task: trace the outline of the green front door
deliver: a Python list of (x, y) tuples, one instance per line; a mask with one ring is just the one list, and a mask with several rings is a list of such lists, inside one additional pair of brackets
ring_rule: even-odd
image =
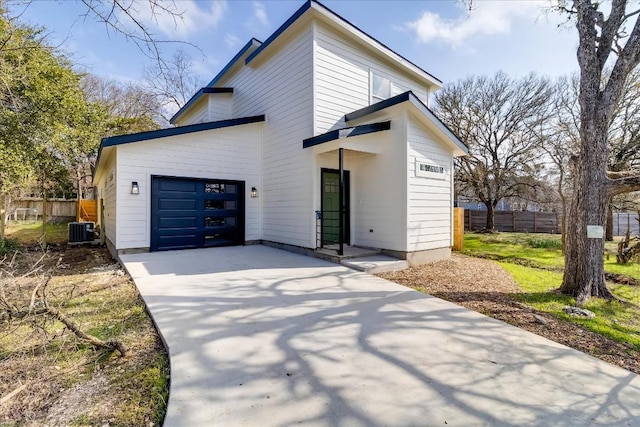
[[(334, 245), (339, 243), (339, 221), (340, 215), (339, 192), (339, 171), (330, 169), (322, 169), (321, 174), (321, 198), (322, 222), (321, 226), (322, 230), (322, 246)], [(343, 205), (344, 225), (344, 234), (343, 243), (349, 244), (350, 229), (349, 210), (349, 202), (350, 176), (348, 171), (344, 171), (344, 201)]]

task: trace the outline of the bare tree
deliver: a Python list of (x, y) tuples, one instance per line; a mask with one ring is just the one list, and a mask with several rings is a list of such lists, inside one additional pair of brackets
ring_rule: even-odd
[(576, 102), (579, 89), (579, 80), (577, 76), (563, 77), (556, 80), (554, 89), (553, 104), (554, 115), (541, 129), (538, 135), (540, 146), (548, 158), (554, 190), (557, 194), (561, 205), (560, 227), (562, 232), (562, 247), (564, 252), (566, 237), (567, 214), (569, 207), (569, 202), (571, 179), (571, 169), (572, 159), (579, 147), (579, 109)]
[[(618, 172), (631, 169), (640, 169), (640, 69), (636, 68), (627, 78), (622, 96), (614, 112), (609, 132), (609, 161), (608, 170)], [(636, 197), (623, 194), (612, 198), (608, 207), (605, 237), (607, 241), (613, 241), (613, 209), (626, 209)]]
[(145, 68), (144, 72), (145, 86), (148, 91), (156, 95), (158, 101), (162, 106), (164, 110), (163, 119), (168, 122), (173, 114), (185, 105), (192, 96), (203, 86), (203, 82), (198, 79), (193, 71), (193, 60), (184, 50), (180, 49), (175, 53), (171, 59), (160, 63), (156, 63), (151, 67)]
[[(160, 67), (166, 63), (163, 47), (170, 44), (178, 44), (191, 47), (202, 53), (201, 49), (195, 45), (184, 40), (166, 39), (159, 36), (154, 30), (154, 25), (160, 18), (172, 20), (175, 26), (184, 23), (184, 17), (185, 10), (181, 8), (181, 2), (173, 0), (76, 0), (84, 5), (86, 11), (80, 18), (92, 20), (103, 25), (107, 33), (119, 34), (136, 45), (140, 52)], [(0, 3), (26, 8), (36, 0), (6, 0)], [(151, 21), (144, 19), (146, 14), (150, 17)]]
[(632, 169), (640, 169), (640, 68), (636, 68), (629, 75), (626, 80), (620, 101), (618, 103), (613, 113), (609, 134), (609, 170), (617, 172)]
[(103, 78), (92, 74), (85, 74), (81, 82), (82, 88), (89, 102), (95, 103), (104, 109), (109, 118), (108, 127), (105, 131), (105, 135), (109, 136), (113, 135), (157, 129), (163, 121), (162, 105), (158, 100), (156, 95), (145, 87), (141, 85), (121, 82), (116, 80)]
[[(640, 62), (640, 22), (638, 18), (639, 10), (628, 10), (627, 0), (612, 0), (608, 16), (602, 11), (600, 2), (588, 0), (575, 0), (570, 4), (563, 0), (559, 6), (562, 11), (568, 13), (574, 18), (579, 37), (577, 54), (580, 71), (579, 103), (580, 109), (580, 151), (575, 157), (574, 181), (565, 255), (565, 267), (561, 292), (575, 297), (579, 305), (593, 296), (611, 299), (613, 295), (606, 287), (604, 271), (604, 241), (603, 235), (609, 201), (613, 196), (640, 189), (640, 171), (636, 170), (612, 173), (607, 171), (609, 156), (609, 131), (615, 111), (622, 96), (627, 78)], [(610, 62), (612, 67), (608, 77), (606, 67)]]
[(501, 72), (492, 77), (471, 77), (446, 87), (435, 96), (436, 108), (440, 117), (462, 140), (469, 148), (469, 156), (458, 158), (456, 180), (460, 190), (472, 193), (487, 207), (486, 231), (494, 231), (494, 211), (500, 200), (513, 197), (532, 198), (542, 183), (540, 177), (544, 164), (539, 147), (540, 128), (544, 126), (551, 114), (551, 103), (553, 88), (548, 80), (532, 75), (518, 80), (510, 78)]

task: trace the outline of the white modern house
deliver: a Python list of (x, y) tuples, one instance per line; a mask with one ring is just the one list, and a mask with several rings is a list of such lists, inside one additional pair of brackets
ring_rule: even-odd
[(376, 249), (414, 264), (448, 257), (452, 246), (453, 158), (467, 153), (467, 147), (428, 109), (430, 94), (442, 86), (440, 81), (316, 1), (308, 1), (264, 42), (252, 38), (233, 59), (172, 118), (173, 128), (106, 138), (102, 141), (94, 177), (100, 214), (98, 223), (113, 254), (257, 243), (269, 244), (300, 251), (333, 248), (338, 252), (349, 245)]

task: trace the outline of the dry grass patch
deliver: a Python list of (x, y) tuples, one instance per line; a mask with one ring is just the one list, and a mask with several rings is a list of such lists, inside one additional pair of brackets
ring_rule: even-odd
[[(78, 338), (61, 323), (41, 315), (23, 319), (5, 319), (0, 322), (0, 426), (88, 425), (150, 426), (160, 424), (163, 418), (168, 391), (168, 361), (163, 347), (132, 281), (110, 257), (105, 249), (73, 247), (61, 247), (46, 260), (46, 268), (59, 264), (47, 288), (49, 302), (70, 317), (85, 331), (103, 340), (118, 339), (128, 350), (127, 358), (119, 357), (117, 352), (97, 349)], [(37, 253), (28, 251), (18, 259), (17, 271), (27, 271)], [(35, 287), (36, 277), (21, 279), (20, 288), (10, 292), (28, 292)]]

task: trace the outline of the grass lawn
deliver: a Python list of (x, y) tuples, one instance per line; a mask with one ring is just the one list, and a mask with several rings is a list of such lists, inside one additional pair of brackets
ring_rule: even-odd
[[(507, 233), (489, 234), (465, 233), (464, 253), (471, 256), (485, 257), (507, 262), (519, 262), (524, 261), (532, 266), (539, 266), (544, 268), (561, 270), (564, 265), (564, 258), (561, 251), (561, 236), (550, 234)], [(613, 273), (623, 274), (640, 280), (640, 263), (630, 263), (626, 265), (620, 265), (616, 263), (617, 242), (606, 242), (606, 248), (608, 256), (605, 257), (605, 271)]]
[[(539, 311), (549, 313), (559, 318), (575, 322), (592, 331), (617, 341), (627, 343), (640, 350), (640, 287), (612, 284), (608, 284), (614, 294), (632, 303), (592, 299), (584, 306), (596, 314), (595, 319), (587, 319), (571, 317), (562, 310), (565, 305), (575, 305), (575, 299), (553, 292), (560, 287), (564, 262), (560, 247), (560, 236), (543, 234), (500, 233), (495, 235), (467, 233), (465, 237), (465, 254), (472, 256), (486, 257), (498, 260), (504, 269), (511, 275), (524, 292), (512, 296)], [(605, 271), (624, 274), (640, 280), (640, 264), (619, 265), (615, 264), (615, 256), (611, 256), (609, 260), (605, 260)], [(606, 249), (614, 251), (614, 243)]]
[[(11, 222), (6, 225), (5, 233), (8, 238), (15, 239), (22, 245), (32, 245), (38, 242), (39, 239), (42, 235), (42, 223), (40, 222), (26, 221), (28, 222)], [(47, 224), (46, 230), (48, 243), (59, 244), (67, 242), (68, 238), (68, 222)]]

